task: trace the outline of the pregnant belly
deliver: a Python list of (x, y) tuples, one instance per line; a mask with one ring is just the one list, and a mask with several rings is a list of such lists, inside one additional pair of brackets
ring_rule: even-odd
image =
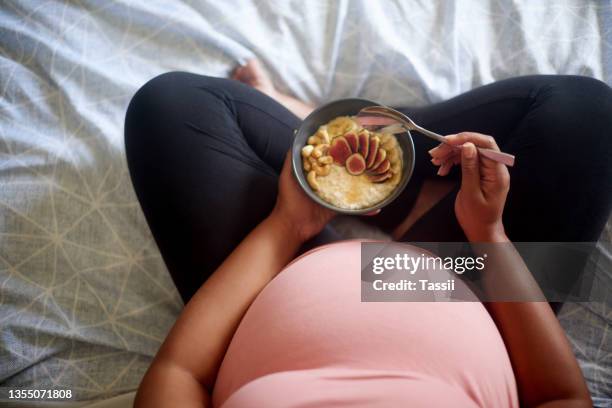
[(351, 407), (474, 407), (479, 406), (462, 389), (430, 377), (396, 371), (328, 368), (282, 372), (268, 375), (250, 382), (231, 395), (222, 408), (256, 407), (277, 408), (304, 407), (328, 407), (332, 406)]
[[(361, 303), (360, 242), (351, 241), (331, 245), (311, 252), (292, 263), (260, 293), (243, 319), (229, 347), (219, 372), (213, 396), (215, 406), (219, 406), (241, 387), (252, 392), (254, 386), (267, 384), (293, 372), (312, 373), (319, 369), (363, 370), (388, 371), (410, 377), (434, 379), (462, 391), (469, 400), (481, 406), (517, 406), (515, 383), (507, 353), (499, 333), (487, 312), (480, 303), (419, 303), (413, 302)], [(318, 376), (306, 375), (304, 384), (323, 384), (312, 380)], [(267, 395), (271, 398), (285, 396), (282, 388), (275, 393)], [(286, 377), (289, 385), (299, 381), (299, 377)], [(340, 383), (327, 381), (325, 387)]]

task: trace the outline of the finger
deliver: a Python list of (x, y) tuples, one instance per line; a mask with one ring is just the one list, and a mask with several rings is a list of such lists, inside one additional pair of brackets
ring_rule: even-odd
[(494, 138), (490, 136), (478, 133), (470, 132), (462, 132), (462, 133), (447, 136), (446, 139), (451, 145), (457, 146), (462, 145), (469, 142), (474, 144), (475, 146), (479, 147), (492, 149), (498, 151), (500, 150)]
[(451, 161), (445, 161), (440, 167), (437, 173), (438, 176), (445, 176), (449, 174), (453, 166), (453, 162)]
[(462, 179), (461, 184), (461, 189), (468, 192), (480, 193), (480, 172), (478, 158), (478, 153), (473, 143), (467, 141), (462, 149), (461, 154)]
[(456, 150), (452, 150), (451, 152), (444, 156), (432, 158), (431, 162), (438, 166), (448, 161), (452, 161), (454, 157), (460, 156), (460, 151)]
[(432, 157), (437, 158), (443, 157), (447, 155), (453, 151), (453, 147), (447, 144), (440, 144), (440, 145), (436, 147), (433, 149), (429, 150), (429, 153)]
[(381, 211), (381, 209), (377, 209), (377, 210), (372, 211), (362, 215), (366, 216), (373, 216), (378, 215)]

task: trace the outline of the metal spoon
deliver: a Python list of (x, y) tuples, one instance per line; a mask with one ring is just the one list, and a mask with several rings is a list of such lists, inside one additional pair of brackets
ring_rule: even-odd
[[(408, 117), (402, 113), (394, 109), (384, 106), (371, 106), (359, 110), (358, 117), (371, 116), (382, 116), (393, 119), (398, 123), (389, 123), (385, 129), (391, 133), (401, 133), (398, 128), (398, 125), (405, 129), (419, 132), (441, 143), (447, 144), (456, 149), (460, 149), (460, 146), (451, 145), (443, 136), (423, 128), (418, 125)], [(512, 167), (515, 161), (515, 156), (507, 153), (497, 151), (487, 148), (477, 147), (479, 154), (492, 160), (506, 165)]]

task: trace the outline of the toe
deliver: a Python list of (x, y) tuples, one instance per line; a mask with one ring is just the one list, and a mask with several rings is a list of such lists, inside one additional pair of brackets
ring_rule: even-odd
[(269, 80), (268, 74), (263, 67), (259, 60), (255, 59), (249, 59), (245, 65), (243, 72), (254, 82), (259, 82), (263, 83)]
[(234, 79), (238, 80), (240, 76), (240, 73), (243, 68), (243, 66), (242, 66), (238, 65), (240, 66), (235, 67), (232, 72), (231, 74), (231, 78)]

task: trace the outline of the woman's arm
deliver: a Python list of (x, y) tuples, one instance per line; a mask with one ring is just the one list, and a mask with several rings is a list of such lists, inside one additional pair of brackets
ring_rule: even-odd
[[(537, 299), (542, 297), (534, 280), (523, 261), (506, 236), (502, 222), (502, 214), (509, 187), (509, 174), (507, 168), (486, 158), (480, 158), (474, 145), (499, 150), (493, 138), (475, 133), (463, 133), (446, 137), (451, 144), (460, 145), (466, 143), (458, 153), (443, 145), (431, 151), (435, 164), (452, 163), (462, 163), (462, 181), (455, 205), (456, 216), (476, 252), (483, 250), (477, 243), (490, 243), (482, 245), (488, 256), (483, 277), (484, 290), (489, 292), (490, 297), (495, 297), (493, 291), (504, 290), (539, 291), (528, 294), (529, 298)], [(522, 405), (533, 407), (587, 407), (592, 405), (589, 393), (576, 360), (564, 332), (547, 302), (491, 302), (486, 305), (498, 327), (506, 345), (517, 380), (518, 391)]]
[[(564, 332), (549, 305), (546, 301), (534, 302), (492, 302), (485, 304), (498, 327), (507, 347), (516, 377), (521, 402), (526, 406), (569, 407), (592, 407), (589, 393), (576, 360)], [(487, 260), (483, 278), (485, 291), (491, 292), (505, 289), (511, 285), (515, 294), (517, 290), (533, 291), (538, 285), (525, 280), (532, 277), (514, 246), (503, 244), (509, 242), (507, 238), (501, 236), (497, 238), (492, 238), (487, 242), (499, 242), (496, 246), (486, 245)], [(537, 298), (539, 294), (532, 294)], [(490, 293), (490, 297), (496, 294)]]
[(217, 373), (230, 341), (242, 317), (259, 292), (294, 256), (301, 245), (321, 230), (334, 214), (306, 197), (293, 178), (288, 155), (279, 181), (279, 195), (273, 212), (251, 232), (202, 286), (188, 303), (164, 342), (140, 385), (135, 402), (135, 407), (195, 407), (210, 406), (210, 397)]
[(160, 349), (140, 386), (136, 401), (136, 407), (164, 407), (168, 406), (194, 407), (205, 406), (214, 384), (217, 371), (233, 334), (246, 310), (259, 292), (292, 258), (302, 242), (289, 227), (277, 215), (271, 215), (254, 229), (196, 293), (186, 306)]

